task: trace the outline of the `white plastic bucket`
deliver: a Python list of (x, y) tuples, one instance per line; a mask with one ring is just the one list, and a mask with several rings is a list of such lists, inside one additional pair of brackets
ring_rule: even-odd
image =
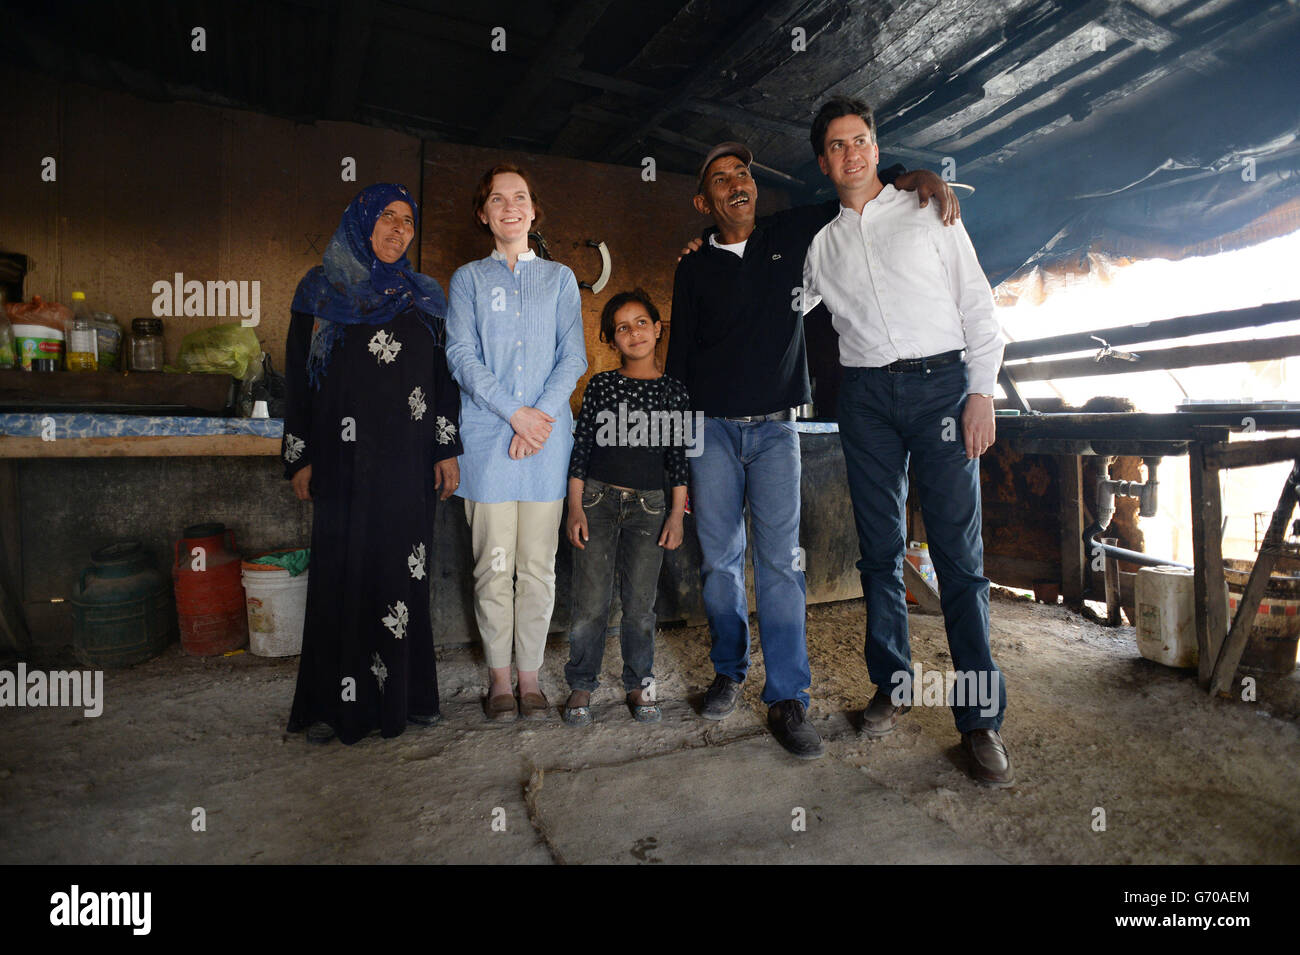
[(307, 570), (293, 578), (288, 570), (270, 565), (252, 565), (245, 563), (241, 574), (246, 600), (250, 652), (256, 655), (275, 657), (295, 655), (301, 652), (305, 616), (308, 576)]
[(1199, 665), (1194, 604), (1194, 579), (1191, 569), (1169, 566), (1139, 567), (1135, 584), (1135, 600), (1137, 617), (1136, 640), (1141, 656), (1163, 665), (1180, 668), (1191, 668)]

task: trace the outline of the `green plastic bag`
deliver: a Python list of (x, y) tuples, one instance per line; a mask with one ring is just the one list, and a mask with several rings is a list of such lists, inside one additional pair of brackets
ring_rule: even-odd
[(248, 373), (251, 365), (256, 371), (262, 352), (260, 343), (253, 329), (238, 323), (215, 326), (191, 332), (183, 337), (176, 367), (178, 371), (190, 373), (223, 373), (242, 380)]
[(310, 548), (272, 552), (254, 558), (250, 561), (256, 564), (277, 566), (289, 571), (291, 577), (296, 577), (308, 569), (310, 557)]

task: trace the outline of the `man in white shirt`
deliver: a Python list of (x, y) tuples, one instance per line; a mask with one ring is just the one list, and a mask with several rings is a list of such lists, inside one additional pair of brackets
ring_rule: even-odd
[(821, 106), (810, 137), (821, 169), (835, 185), (841, 204), (839, 215), (814, 236), (804, 266), (805, 309), (823, 300), (831, 312), (845, 372), (839, 399), (839, 423), (862, 558), (859, 563), (867, 609), (866, 661), (877, 692), (862, 716), (863, 733), (871, 737), (887, 736), (921, 691), (913, 682), (903, 571), (909, 455), (939, 588), (955, 676), (949, 701), (977, 782), (1002, 788), (1015, 782), (1009, 756), (999, 734), (1005, 709), (1005, 682), (989, 651), (988, 580), (984, 577), (978, 457), (994, 442), (993, 389), (1003, 350), (989, 286), (962, 223), (945, 228), (935, 207), (923, 208), (877, 178), (878, 149), (871, 108), (860, 101), (838, 97)]

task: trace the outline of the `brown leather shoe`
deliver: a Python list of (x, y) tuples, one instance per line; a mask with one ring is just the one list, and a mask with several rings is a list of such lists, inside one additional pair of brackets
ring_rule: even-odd
[(863, 735), (873, 739), (885, 737), (894, 731), (901, 715), (910, 711), (911, 707), (906, 705), (896, 705), (892, 703), (890, 692), (883, 689), (878, 689), (868, 707), (861, 712), (861, 731)]
[(528, 720), (544, 720), (548, 717), (549, 701), (540, 691), (536, 693), (525, 693), (519, 699), (519, 710), (520, 718)]
[(516, 699), (512, 694), (499, 694), (489, 698), (486, 703), (485, 710), (487, 719), (491, 721), (514, 721), (517, 717)]
[(975, 781), (986, 787), (1004, 788), (1014, 785), (1015, 779), (1007, 749), (998, 732), (991, 729), (976, 729), (963, 734), (963, 747), (972, 759), (971, 774)]

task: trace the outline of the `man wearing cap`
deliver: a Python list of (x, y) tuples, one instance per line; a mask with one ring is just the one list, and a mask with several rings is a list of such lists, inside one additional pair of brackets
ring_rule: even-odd
[[(754, 156), (744, 145), (727, 141), (710, 150), (701, 167), (695, 208), (716, 223), (707, 246), (680, 261), (675, 278), (666, 373), (687, 385), (694, 410), (705, 415), (701, 453), (691, 461), (691, 504), (701, 548), (703, 596), (710, 627), (715, 678), (706, 694), (701, 716), (719, 720), (733, 712), (748, 670), (750, 640), (744, 565), (746, 546), (745, 509), (748, 504), (754, 540), (754, 581), (766, 676), (762, 699), (769, 707), (768, 724), (782, 745), (796, 757), (813, 759), (825, 753), (820, 735), (807, 717), (811, 681), (806, 643), (806, 592), (799, 536), (801, 463), (795, 409), (811, 400), (803, 331), (802, 266), (810, 239), (837, 213), (837, 201), (801, 207), (756, 220), (757, 189), (749, 169)], [(923, 202), (936, 194), (948, 214), (956, 211), (951, 191), (934, 173), (907, 173), (906, 187), (918, 188)], [(896, 183), (903, 167), (893, 167), (882, 174)]]
[(949, 701), (976, 782), (999, 788), (1015, 783), (1010, 758), (999, 734), (1005, 709), (1005, 679), (991, 656), (989, 641), (989, 583), (983, 574), (979, 458), (996, 439), (992, 392), (1004, 350), (990, 288), (964, 227), (944, 228), (932, 211), (922, 210), (876, 175), (879, 154), (871, 107), (860, 101), (837, 96), (821, 106), (809, 136), (821, 170), (835, 184), (840, 204), (836, 217), (819, 230), (808, 250), (804, 271), (805, 295), (822, 298), (832, 315), (845, 371), (839, 399), (839, 424), (861, 553), (859, 564), (867, 608), (866, 662), (877, 693), (862, 715), (862, 732), (872, 738), (889, 734), (920, 692), (913, 682), (902, 566), (909, 457), (936, 573), (955, 679)]

